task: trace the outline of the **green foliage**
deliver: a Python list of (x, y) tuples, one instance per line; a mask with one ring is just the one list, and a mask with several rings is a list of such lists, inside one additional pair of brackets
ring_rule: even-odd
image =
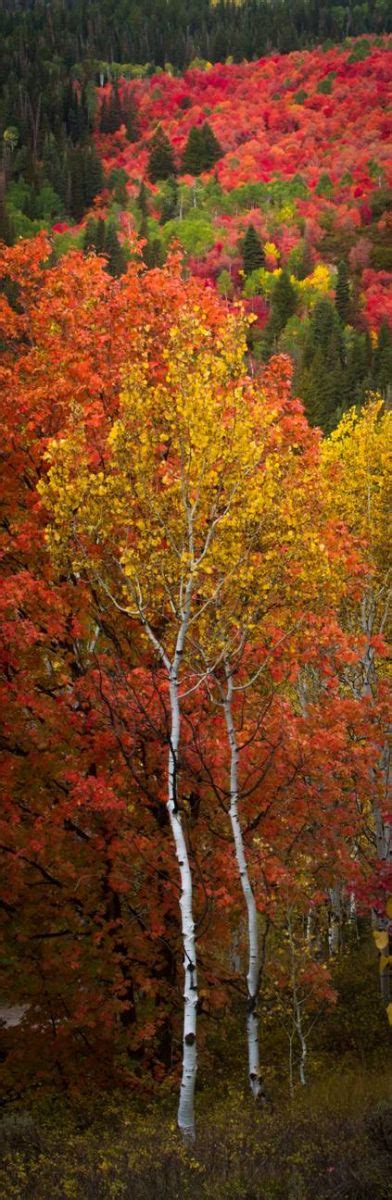
[(288, 320), (294, 315), (297, 305), (297, 293), (287, 270), (283, 270), (276, 280), (271, 297), (271, 310), (269, 319), (264, 332), (264, 344), (267, 355), (276, 347), (279, 338)]
[(161, 193), (161, 202), (160, 223), (163, 224), (170, 220), (174, 220), (178, 217), (179, 203), (179, 190), (177, 182), (174, 178), (167, 179), (167, 181)]
[(113, 195), (113, 200), (123, 208), (127, 205), (128, 201), (127, 185), (127, 172), (122, 168), (112, 168), (108, 180), (108, 186), (112, 189)]
[(188, 254), (200, 256), (215, 242), (215, 232), (208, 216), (197, 209), (191, 209), (182, 220), (171, 220), (166, 223), (163, 230), (163, 239), (165, 247), (174, 239), (178, 240)]
[(335, 72), (331, 72), (321, 80), (319, 82), (316, 89), (317, 93), (329, 95), (332, 91), (333, 80), (334, 80), (336, 74)]
[(315, 189), (316, 195), (330, 199), (331, 199), (333, 195), (333, 184), (331, 178), (327, 172), (323, 172), (320, 176)]
[(86, 225), (83, 236), (82, 245), (85, 253), (95, 252), (107, 256), (107, 272), (115, 277), (120, 276), (126, 269), (128, 255), (119, 240), (115, 224), (110, 220), (106, 223), (101, 217), (97, 220), (90, 219)]
[(163, 130), (159, 128), (153, 138), (151, 144), (148, 165), (148, 178), (154, 183), (162, 179), (166, 179), (176, 174), (176, 168), (173, 150), (170, 142)]
[(242, 256), (243, 260), (243, 268), (246, 276), (250, 276), (250, 274), (265, 265), (265, 257), (261, 241), (257, 232), (251, 223), (247, 229), (246, 233), (241, 243)]
[(367, 39), (363, 39), (357, 42), (354, 46), (351, 53), (348, 58), (348, 63), (355, 63), (365, 61), (370, 52), (370, 44)]
[(211, 170), (215, 163), (222, 156), (222, 150), (214, 133), (207, 121), (201, 126), (195, 126), (191, 128), (182, 158), (181, 169), (184, 174), (198, 175), (205, 171)]
[(347, 263), (342, 259), (338, 265), (338, 270), (335, 294), (335, 305), (339, 318), (344, 326), (347, 322), (349, 317), (350, 307), (350, 293), (348, 272)]
[(232, 278), (230, 273), (226, 268), (219, 273), (216, 282), (218, 292), (223, 298), (228, 299), (232, 298), (234, 291)]

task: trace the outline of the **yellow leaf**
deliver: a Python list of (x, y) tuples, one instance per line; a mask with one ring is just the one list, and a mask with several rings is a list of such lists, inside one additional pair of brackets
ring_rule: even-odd
[(387, 948), (389, 940), (387, 932), (382, 930), (373, 930), (373, 936), (377, 949), (381, 951), (382, 950)]
[(392, 896), (390, 896), (387, 901), (386, 904), (386, 912), (389, 918), (392, 919)]

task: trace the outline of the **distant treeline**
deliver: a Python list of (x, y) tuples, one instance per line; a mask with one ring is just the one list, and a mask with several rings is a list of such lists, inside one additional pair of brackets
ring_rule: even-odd
[[(215, 5), (208, 0), (51, 0), (1, 0), (0, 15), (0, 237), (7, 241), (34, 232), (34, 227), (68, 217), (79, 220), (103, 185), (103, 173), (92, 138), (97, 102), (96, 85), (117, 77), (153, 73), (157, 67), (180, 71), (192, 62), (252, 59), (272, 51), (285, 52), (317, 43), (392, 30), (392, 18), (389, 0), (370, 0), (366, 3), (345, 2), (338, 5), (325, 0), (246, 0), (239, 4), (221, 0)], [(124, 118), (131, 141), (137, 136), (134, 112), (126, 112)]]
[(169, 62), (179, 69), (186, 67), (196, 56), (215, 62), (232, 55), (235, 60), (254, 58), (274, 50), (284, 53), (328, 39), (335, 41), (368, 33), (392, 31), (392, 15), (389, 0), (368, 0), (364, 3), (343, 0), (338, 4), (325, 0), (248, 0), (240, 4), (224, 0), (212, 5), (210, 0), (52, 0), (3, 0), (0, 17), (0, 35), (3, 52), (1, 78), (3, 85), (10, 71), (23, 81), (35, 64), (51, 65), (55, 72), (61, 64), (69, 71), (79, 60), (94, 59), (125, 63), (149, 63), (162, 66)]

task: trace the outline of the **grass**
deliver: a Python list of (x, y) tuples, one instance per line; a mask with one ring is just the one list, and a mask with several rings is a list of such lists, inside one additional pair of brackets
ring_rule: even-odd
[(336, 1069), (289, 1103), (283, 1094), (269, 1111), (258, 1111), (241, 1092), (226, 1091), (221, 1101), (206, 1093), (198, 1100), (201, 1111), (196, 1146), (187, 1150), (176, 1132), (174, 1111), (164, 1103), (141, 1110), (120, 1094), (93, 1103), (83, 1100), (70, 1104), (55, 1098), (34, 1112), (16, 1111), (4, 1118), (0, 1128), (2, 1163), (0, 1170), (0, 1193), (3, 1200), (204, 1200), (345, 1200), (391, 1200), (392, 1149), (392, 1105), (390, 1076), (357, 1072), (340, 1075)]

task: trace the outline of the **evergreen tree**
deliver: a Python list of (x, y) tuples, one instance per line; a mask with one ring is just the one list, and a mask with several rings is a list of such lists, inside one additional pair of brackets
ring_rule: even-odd
[(203, 152), (203, 170), (210, 170), (214, 165), (222, 156), (222, 148), (211, 127), (208, 122), (205, 122), (202, 128)]
[(204, 144), (202, 130), (200, 127), (194, 126), (190, 130), (185, 148), (182, 155), (181, 168), (182, 173), (197, 176), (201, 173), (204, 168)]
[(87, 222), (84, 230), (83, 239), (83, 249), (85, 253), (88, 253), (96, 250), (97, 228), (97, 222), (91, 218)]
[(113, 134), (119, 129), (124, 119), (117, 83), (112, 89), (108, 97), (104, 99), (101, 109), (100, 116), (100, 131), (105, 134)]
[(173, 150), (170, 142), (166, 135), (162, 129), (158, 129), (152, 140), (148, 166), (148, 178), (154, 183), (162, 179), (166, 179), (176, 174), (176, 168)]
[(123, 109), (123, 119), (125, 123), (127, 137), (129, 141), (134, 142), (138, 140), (139, 134), (138, 112), (136, 104), (133, 96), (129, 95)]
[(277, 279), (272, 293), (270, 316), (264, 331), (264, 352), (267, 357), (276, 346), (281, 333), (290, 317), (294, 315), (297, 303), (297, 295), (287, 270), (282, 270), (281, 274)]
[(338, 271), (335, 295), (335, 304), (338, 315), (343, 325), (347, 324), (349, 316), (350, 304), (350, 294), (347, 263), (342, 259), (338, 265)]
[(102, 163), (93, 143), (84, 152), (83, 162), (84, 170), (84, 185), (85, 207), (89, 208), (97, 194), (102, 190), (104, 182)]
[(201, 172), (211, 170), (215, 163), (222, 155), (222, 149), (213, 131), (208, 122), (205, 122), (202, 127), (198, 126), (192, 127), (189, 133), (187, 142), (183, 152), (181, 167), (182, 172), (198, 176)]
[(242, 241), (242, 246), (243, 268), (246, 276), (250, 275), (253, 271), (265, 265), (265, 257), (261, 241), (257, 232), (252, 224), (250, 224)]
[(164, 192), (162, 197), (160, 219), (160, 224), (165, 224), (167, 221), (175, 219), (178, 215), (178, 186), (177, 182), (173, 177), (167, 181)]
[(392, 390), (392, 331), (385, 321), (380, 328), (377, 347), (374, 356), (373, 375), (374, 385), (389, 402), (391, 398)]
[(105, 251), (106, 229), (106, 225), (104, 219), (101, 217), (99, 217), (96, 223), (95, 240), (95, 246), (97, 254), (103, 254)]
[(4, 242), (8, 246), (12, 245), (14, 240), (14, 234), (11, 220), (8, 213), (4, 199), (4, 196), (0, 193), (0, 242)]
[(137, 198), (137, 204), (140, 212), (145, 219), (148, 215), (149, 209), (148, 201), (150, 193), (149, 193), (144, 181), (142, 179), (140, 186)]
[(84, 159), (85, 152), (75, 148), (70, 157), (69, 196), (69, 211), (72, 217), (77, 221), (81, 219), (86, 207), (85, 182)]
[(123, 248), (120, 242), (115, 227), (111, 222), (106, 225), (104, 252), (108, 259), (107, 266), (107, 270), (112, 276), (117, 277), (123, 274), (126, 269), (126, 256)]
[(163, 247), (159, 238), (151, 238), (146, 241), (143, 250), (143, 258), (146, 265), (149, 269), (160, 267), (163, 265), (164, 257)]

